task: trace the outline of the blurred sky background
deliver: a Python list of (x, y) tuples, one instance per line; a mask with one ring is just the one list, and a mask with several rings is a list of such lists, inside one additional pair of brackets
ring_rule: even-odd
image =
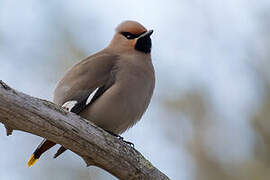
[[(149, 29), (154, 29), (152, 57), (156, 73), (156, 87), (152, 101), (141, 121), (123, 135), (125, 139), (134, 143), (136, 148), (159, 169), (174, 180), (270, 180), (270, 64), (270, 0), (210, 0), (202, 1), (198, 0), (138, 1), (100, 1), (80, 0), (76, 1), (30, 0), (19, 1), (11, 0), (0, 0), (0, 79), (15, 89), (36, 97), (51, 100), (55, 85), (68, 68), (80, 60), (106, 47), (113, 36), (115, 27), (124, 20), (137, 20)], [(86, 168), (82, 158), (69, 151), (57, 159), (52, 158), (57, 148), (48, 151), (30, 170), (25, 163), (42, 138), (29, 134), (15, 131), (9, 138), (5, 134), (5, 129), (0, 124), (0, 179), (17, 180), (51, 180), (68, 179), (93, 180), (116, 179), (99, 168), (91, 167)]]

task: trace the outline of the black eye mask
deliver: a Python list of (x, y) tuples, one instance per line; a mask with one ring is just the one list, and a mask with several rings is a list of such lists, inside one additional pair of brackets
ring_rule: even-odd
[(129, 32), (121, 32), (122, 35), (128, 39), (133, 39), (137, 38), (142, 34), (146, 32), (143, 32), (139, 34), (133, 34)]

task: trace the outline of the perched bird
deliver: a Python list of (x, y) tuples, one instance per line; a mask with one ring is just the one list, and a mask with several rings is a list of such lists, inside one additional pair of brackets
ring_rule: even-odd
[[(153, 92), (155, 84), (155, 77), (151, 57), (151, 47), (152, 45), (150, 37), (154, 30), (148, 30), (139, 23), (135, 21), (125, 21), (116, 27), (116, 32), (110, 44), (103, 50), (81, 61), (72, 67), (58, 83), (54, 93), (54, 102), (66, 109), (77, 114), (86, 119), (93, 122), (100, 127), (114, 135), (119, 135), (132, 126), (140, 119), (147, 108), (150, 102)], [(55, 145), (54, 142), (44, 139), (31, 156), (28, 162), (29, 167), (33, 165), (45, 151)], [(57, 157), (66, 150), (62, 145), (55, 155)]]

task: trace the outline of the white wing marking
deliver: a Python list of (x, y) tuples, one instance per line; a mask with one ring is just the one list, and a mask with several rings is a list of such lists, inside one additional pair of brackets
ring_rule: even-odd
[(63, 104), (62, 107), (68, 111), (70, 111), (78, 102), (74, 100), (70, 101), (68, 101)]
[(87, 106), (89, 104), (94, 96), (98, 89), (97, 87), (89, 96), (87, 99), (86, 104)]

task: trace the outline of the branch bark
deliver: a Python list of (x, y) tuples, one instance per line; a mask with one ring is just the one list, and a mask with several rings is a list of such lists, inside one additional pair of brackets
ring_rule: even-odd
[(48, 101), (35, 98), (12, 89), (0, 80), (0, 120), (5, 126), (7, 131), (7, 135), (11, 134), (13, 130), (19, 130), (40, 136), (59, 144), (72, 151), (82, 157), (88, 166), (93, 165), (100, 167), (114, 175), (118, 178), (126, 180), (143, 179), (159, 179), (164, 180), (169, 178), (157, 169), (136, 150), (132, 147), (119, 140), (94, 124), (80, 117), (73, 113), (67, 112), (60, 107)]

